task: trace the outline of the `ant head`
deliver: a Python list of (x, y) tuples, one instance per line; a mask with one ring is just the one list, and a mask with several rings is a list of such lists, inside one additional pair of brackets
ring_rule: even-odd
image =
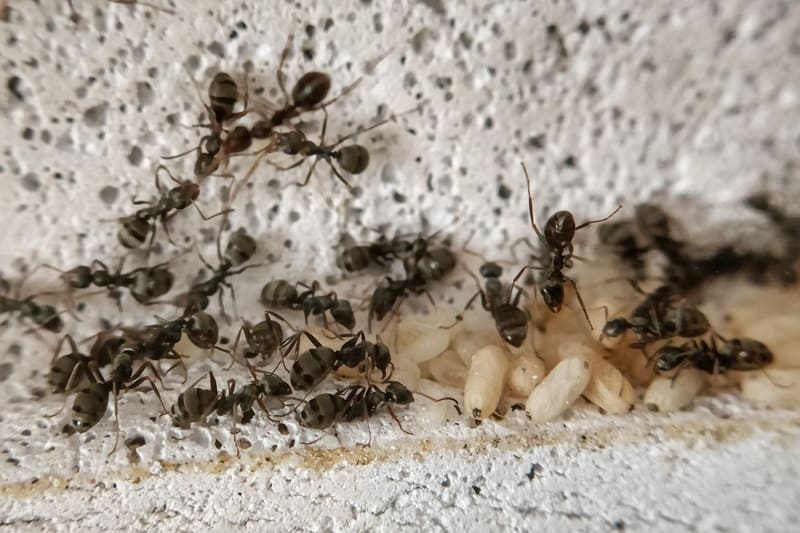
[(205, 349), (210, 348), (216, 344), (218, 340), (218, 326), (214, 318), (205, 312), (199, 311), (190, 317), (186, 325), (185, 330), (191, 342), (200, 348)]
[(740, 339), (732, 339), (725, 344), (720, 351), (720, 353), (731, 358), (733, 369), (743, 371), (753, 370), (761, 368), (771, 363), (774, 359), (773, 355), (767, 346), (760, 342), (749, 338), (744, 338)]
[(406, 386), (399, 382), (395, 381), (390, 381), (386, 387), (385, 392), (386, 400), (399, 405), (406, 405), (414, 402), (414, 398), (412, 393)]
[(320, 72), (309, 72), (300, 77), (292, 89), (291, 98), (293, 105), (300, 108), (308, 108), (313, 107), (323, 102), (330, 90), (331, 84), (331, 79), (327, 74)]
[(607, 322), (604, 327), (602, 333), (602, 337), (618, 337), (624, 334), (628, 330), (629, 326), (629, 322), (625, 318), (621, 317), (619, 318), (613, 319)]
[(562, 284), (556, 283), (544, 284), (540, 289), (540, 293), (542, 296), (545, 304), (553, 313), (557, 313), (562, 309), (564, 298), (564, 289)]
[(654, 356), (655, 360), (655, 370), (658, 372), (667, 372), (672, 370), (679, 366), (687, 357), (687, 350), (683, 347), (666, 345), (660, 348)]
[(487, 278), (501, 278), (503, 270), (501, 266), (494, 262), (487, 262), (480, 266), (479, 272), (482, 277)]
[(336, 300), (330, 309), (330, 312), (335, 321), (348, 329), (352, 329), (355, 325), (356, 321), (354, 315), (350, 302), (347, 300)]
[(545, 240), (549, 247), (554, 248), (563, 248), (571, 243), (575, 233), (575, 221), (571, 212), (567, 211), (558, 211), (550, 217), (546, 223), (544, 232)]
[(360, 145), (349, 145), (343, 147), (337, 151), (336, 157), (342, 170), (352, 174), (360, 174), (367, 168), (370, 160), (369, 152), (366, 148)]

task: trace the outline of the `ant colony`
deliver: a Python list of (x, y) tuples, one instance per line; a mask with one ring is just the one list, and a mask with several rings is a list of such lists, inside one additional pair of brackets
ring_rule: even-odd
[[(524, 428), (557, 420), (571, 407), (622, 416), (632, 410), (668, 412), (687, 407), (701, 393), (735, 389), (746, 399), (763, 406), (794, 407), (800, 404), (800, 290), (800, 217), (763, 192), (744, 199), (735, 209), (750, 212), (777, 241), (769, 253), (735, 241), (712, 247), (693, 246), (677, 223), (684, 219), (657, 204), (621, 205), (607, 212), (555, 211), (545, 221), (537, 215), (536, 168), (515, 164), (506, 179), (518, 181), (516, 198), (527, 199), (528, 234), (513, 242), (473, 251), (461, 235), (419, 228), (409, 233), (383, 228), (372, 239), (327, 247), (339, 268), (322, 282), (294, 275), (269, 275), (268, 236), (230, 223), (248, 189), (269, 174), (289, 190), (316, 194), (320, 172), (331, 176), (332, 195), (350, 196), (356, 179), (367, 196), (370, 149), (353, 139), (425, 108), (394, 114), (334, 140), (326, 139), (329, 125), (337, 121), (336, 104), (358, 90), (360, 79), (340, 87), (326, 72), (306, 72), (292, 82), (284, 73), (294, 43), (291, 37), (278, 58), (274, 83), (279, 102), (265, 102), (249, 92), (250, 83), (272, 83), (244, 72), (213, 72), (195, 108), (202, 116), (197, 143), (163, 156), (154, 171), (151, 200), (136, 200), (114, 219), (114, 257), (88, 258), (78, 266), (42, 264), (18, 280), (0, 276), (0, 314), (17, 319), (49, 346), (48, 389), (64, 407), (48, 416), (63, 416), (74, 433), (114, 429), (112, 453), (117, 449), (128, 411), (155, 405), (148, 415), (175, 435), (194, 426), (227, 426), (237, 457), (259, 438), (251, 423), (257, 419), (307, 443), (331, 434), (342, 424), (362, 424), (368, 445), (379, 435), (370, 428), (379, 423), (409, 434), (448, 423), (476, 424), (487, 419)], [(81, 337), (67, 327), (99, 292), (111, 297), (120, 314), (89, 338)], [(195, 245), (185, 249), (173, 239), (175, 224), (207, 225), (216, 240), (216, 258), (204, 258)], [(213, 207), (203, 193), (211, 178), (229, 183), (228, 195)], [(36, 271), (52, 285), (40, 291), (22, 290)], [(189, 262), (200, 277), (182, 280), (174, 265)], [(145, 310), (146, 322), (128, 321), (124, 312), (134, 306)], [(254, 316), (240, 316), (236, 298), (260, 309)], [(260, 291), (244, 291), (240, 280), (258, 275)], [(190, 156), (194, 176), (186, 177), (174, 166)], [(167, 261), (150, 261), (152, 253), (173, 252)], [(152, 395), (153, 402), (130, 401), (134, 394)], [(248, 161), (239, 176), (232, 161)], [(527, 248), (527, 261), (516, 258), (519, 247)]]

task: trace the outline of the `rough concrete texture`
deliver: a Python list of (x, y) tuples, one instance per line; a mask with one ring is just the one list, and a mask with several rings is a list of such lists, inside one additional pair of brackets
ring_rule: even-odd
[[(530, 233), (520, 160), (532, 170), (538, 218), (566, 207), (581, 219), (602, 216), (617, 205), (655, 199), (682, 216), (685, 235), (700, 244), (770, 232), (763, 219), (739, 207), (742, 197), (759, 189), (796, 196), (800, 140), (800, 3), (788, 1), (665, 2), (581, 1), (414, 2), (358, 1), (286, 3), (174, 0), (175, 15), (94, 0), (74, 0), (81, 20), (71, 22), (66, 0), (10, 0), (10, 23), (0, 23), (0, 132), (0, 202), (6, 213), (0, 239), (0, 269), (9, 280), (41, 262), (68, 267), (100, 257), (113, 265), (122, 253), (112, 220), (131, 209), (130, 199), (153, 195), (152, 170), (162, 154), (174, 154), (196, 145), (201, 107), (187, 72), (203, 87), (222, 68), (242, 82), (246, 68), (254, 101), (280, 101), (274, 71), (288, 32), (296, 34), (286, 68), (289, 83), (308, 69), (331, 72), (335, 93), (361, 76), (360, 87), (330, 108), (329, 140), (425, 101), (423, 109), (357, 138), (371, 150), (371, 163), (350, 197), (321, 163), (308, 188), (282, 188), (305, 173), (259, 170), (231, 216), (233, 227), (246, 226), (259, 240), (258, 262), (270, 265), (237, 278), (239, 314), (254, 319), (261, 309), (254, 295), (267, 278), (298, 277), (338, 282), (334, 244), (374, 238), (373, 227), (412, 233), (445, 229), (459, 245), (476, 229), (472, 247), (492, 257), (509, 257), (508, 243)], [(228, 422), (184, 432), (171, 428), (149, 395), (130, 393), (120, 400), (122, 439), (142, 434), (147, 442), (134, 455), (124, 447), (109, 459), (115, 429), (110, 412), (94, 430), (69, 437), (61, 434), (68, 410), (50, 419), (61, 398), (36, 399), (55, 341), (13, 324), (0, 330), (0, 438), (0, 524), (11, 529), (159, 529), (466, 530), (508, 529), (676, 531), (748, 530), (783, 531), (798, 520), (798, 413), (755, 409), (730, 396), (702, 399), (692, 411), (666, 417), (637, 411), (626, 417), (605, 417), (583, 404), (561, 422), (530, 428), (519, 413), (476, 427), (455, 415), (441, 428), (424, 428), (415, 419), (418, 406), (399, 414), (412, 436), (404, 435), (387, 415), (372, 421), (372, 447), (357, 447), (368, 439), (366, 423), (345, 426), (309, 447), (300, 443), (319, 437), (287, 421), (287, 436), (261, 418), (241, 431), (253, 446), (234, 459)], [(174, 313), (168, 305), (145, 309), (126, 301), (123, 315), (104, 296), (95, 296), (67, 327), (80, 339), (97, 331), (100, 318), (131, 323)], [(171, 229), (175, 242), (198, 242), (206, 258), (214, 257), (215, 228), (190, 211), (177, 216)], [(206, 214), (218, 210), (229, 185), (224, 179), (207, 180), (199, 202)], [(172, 261), (182, 280), (195, 276), (199, 267), (193, 251)], [(367, 282), (361, 277), (336, 284), (339, 294), (361, 299)], [(41, 272), (25, 286), (28, 293), (55, 288), (52, 274)], [(463, 302), (449, 285), (431, 291), (440, 301)], [(171, 260), (179, 254), (165, 241), (150, 262)], [(178, 174), (191, 172), (191, 156), (170, 166)], [(320, 116), (305, 117), (310, 137), (321, 127)], [(237, 176), (250, 166), (244, 158), (230, 165)], [(425, 392), (446, 392), (426, 383)], [(145, 263), (134, 254), (128, 264)]]

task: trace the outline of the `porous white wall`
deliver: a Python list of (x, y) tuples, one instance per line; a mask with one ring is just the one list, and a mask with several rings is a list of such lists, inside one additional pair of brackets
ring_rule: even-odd
[[(254, 294), (265, 280), (283, 276), (335, 281), (334, 246), (343, 239), (369, 239), (375, 226), (411, 232), (445, 229), (460, 244), (476, 229), (475, 247), (491, 257), (509, 258), (508, 242), (530, 232), (521, 161), (532, 170), (538, 217), (566, 207), (580, 218), (604, 215), (616, 205), (656, 199), (683, 218), (683, 230), (697, 242), (714, 243), (767, 230), (763, 222), (740, 207), (740, 198), (757, 189), (797, 195), (800, 152), (800, 3), (789, 1), (664, 2), (600, 1), (377, 1), (293, 2), (173, 0), (175, 15), (94, 0), (74, 0), (80, 19), (74, 23), (63, 0), (10, 0), (10, 23), (0, 23), (0, 202), (5, 214), (0, 235), (0, 271), (11, 280), (40, 262), (69, 267), (98, 257), (112, 262), (121, 255), (113, 219), (131, 208), (130, 198), (153, 195), (152, 170), (161, 156), (188, 149), (198, 140), (199, 99), (186, 71), (204, 88), (220, 68), (243, 82), (246, 71), (254, 99), (279, 100), (274, 70), (289, 32), (296, 36), (285, 70), (290, 81), (313, 68), (331, 73), (335, 93), (361, 76), (361, 86), (330, 109), (329, 140), (424, 101), (423, 109), (358, 138), (373, 154), (369, 170), (354, 179), (355, 195), (348, 195), (322, 164), (306, 189), (283, 188), (304, 174), (262, 169), (235, 207), (233, 226), (246, 226), (259, 240), (257, 261), (269, 265), (238, 278), (240, 314), (254, 318), (260, 309)], [(610, 441), (602, 451), (574, 445), (574, 440), (471, 454), (437, 451), (359, 466), (341, 464), (319, 476), (303, 467), (265, 466), (250, 483), (247, 465), (173, 473), (149, 477), (142, 486), (160, 491), (141, 493), (124, 452), (105, 458), (114, 433), (110, 416), (85, 438), (60, 436), (65, 416), (47, 419), (40, 415), (58, 409), (59, 400), (31, 401), (55, 343), (11, 326), (0, 331), (3, 462), (1, 516), (15, 528), (73, 524), (101, 503), (128, 507), (90, 523), (99, 527), (146, 526), (162, 514), (177, 529), (191, 517), (212, 528), (226, 524), (316, 528), (373, 527), (408, 520), (407, 528), (472, 528), (487, 517), (507, 526), (542, 525), (606, 529), (619, 520), (636, 528), (741, 528), (747, 520), (778, 531), (794, 514), (788, 494), (798, 497), (789, 451), (797, 452), (796, 417), (751, 411), (728, 397), (726, 414), (743, 426), (759, 419), (764, 427), (732, 441), (716, 441), (703, 434), (658, 448), (655, 465), (647, 461), (650, 439), (631, 445)], [(123, 437), (143, 433), (149, 442), (141, 451), (147, 473), (170, 463), (216, 458), (215, 437), (230, 445), (226, 428), (195, 430), (188, 441), (176, 443), (166, 420), (152, 422), (153, 401), (132, 394), (121, 402)], [(173, 237), (197, 240), (210, 259), (215, 229), (190, 210), (174, 218)], [(98, 330), (98, 319), (119, 320), (115, 307), (100, 296), (91, 300), (72, 329), (80, 338)], [(252, 457), (289, 449), (289, 438), (259, 425), (246, 429), (254, 442)], [(586, 493), (601, 501), (611, 490), (597, 492), (595, 481), (628, 478), (609, 514), (603, 505), (579, 503)], [(524, 431), (488, 423), (478, 431), (461, 427), (428, 436), (472, 439)], [(207, 214), (219, 209), (229, 183), (215, 178), (205, 182), (200, 204)], [(152, 320), (153, 313), (170, 314), (169, 308), (145, 309), (126, 304), (125, 321)], [(372, 427), (386, 446), (402, 436), (388, 418)], [(198, 272), (193, 251), (172, 262), (184, 280)], [(365, 427), (338, 432), (343, 445), (363, 440)], [(345, 295), (363, 297), (365, 279), (339, 286)], [(43, 273), (31, 281), (30, 291), (52, 288), (52, 278)], [(29, 481), (51, 477), (62, 487), (44, 487), (45, 499)], [(530, 461), (545, 465), (541, 479), (525, 480)], [(191, 156), (169, 165), (180, 175), (191, 173)], [(715, 408), (692, 413), (694, 423), (715, 419)], [(153, 258), (167, 261), (178, 253), (166, 243)], [(250, 501), (247, 513), (232, 513), (234, 498)], [(648, 482), (650, 471), (684, 483)], [(669, 418), (652, 417), (653, 427), (681, 425)], [(308, 132), (319, 131), (320, 116), (307, 116)], [(63, 490), (63, 483), (76, 469), (76, 490)], [(230, 167), (238, 176), (250, 164), (242, 158)], [(595, 419), (595, 430), (618, 423)], [(771, 417), (787, 416), (786, 429)], [(328, 503), (330, 514), (313, 512)], [(453, 296), (445, 287), (433, 294)]]

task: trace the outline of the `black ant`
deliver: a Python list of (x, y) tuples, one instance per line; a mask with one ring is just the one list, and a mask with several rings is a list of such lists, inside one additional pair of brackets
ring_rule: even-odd
[(209, 304), (209, 298), (217, 293), (220, 307), (224, 316), (223, 294), (221, 288), (226, 287), (230, 290), (235, 310), (236, 304), (235, 293), (232, 285), (226, 279), (259, 265), (251, 265), (237, 269), (233, 268), (248, 261), (256, 253), (256, 241), (242, 227), (231, 234), (224, 255), (219, 254), (219, 266), (215, 269), (200, 255), (200, 259), (206, 267), (212, 271), (211, 278), (192, 284), (187, 293), (177, 298), (176, 302), (179, 306), (184, 308), (184, 316), (191, 315), (198, 311), (205, 310)]
[[(149, 207), (141, 208), (132, 215), (119, 218), (118, 240), (125, 248), (137, 248), (142, 245), (150, 234), (150, 247), (151, 249), (156, 235), (155, 218), (159, 220), (167, 235), (170, 242), (174, 244), (166, 222), (178, 211), (193, 205), (204, 220), (209, 220), (228, 211), (223, 211), (207, 217), (200, 209), (195, 202), (198, 198), (200, 189), (197, 183), (187, 180), (180, 180), (174, 177), (167, 167), (159, 164), (155, 173), (155, 184), (160, 196), (156, 201), (149, 201), (133, 200), (134, 205), (145, 205)], [(159, 175), (162, 170), (166, 172), (171, 180), (178, 185), (167, 190), (160, 184)]]
[(558, 313), (562, 309), (564, 298), (564, 286), (567, 282), (572, 286), (589, 326), (593, 327), (584, 303), (574, 280), (563, 273), (564, 269), (571, 268), (573, 256), (573, 240), (575, 232), (590, 225), (606, 221), (617, 213), (623, 206), (618, 206), (612, 213), (601, 219), (587, 221), (576, 226), (573, 214), (568, 211), (559, 211), (552, 215), (547, 221), (543, 232), (536, 226), (533, 205), (533, 199), (530, 187), (530, 179), (526, 166), (522, 163), (528, 190), (528, 204), (531, 225), (540, 241), (546, 249), (549, 255), (549, 265), (543, 267), (539, 266), (527, 265), (521, 269), (512, 282), (512, 289), (516, 284), (518, 279), (528, 270), (540, 270), (543, 274), (543, 281), (540, 292), (547, 307), (554, 313)]
[[(261, 372), (260, 378), (251, 367), (252, 380), (246, 383), (237, 389), (235, 379), (228, 380), (228, 389), (219, 395), (215, 404), (217, 414), (222, 415), (231, 414), (233, 417), (235, 434), (236, 415), (235, 410), (239, 411), (239, 419), (241, 423), (247, 423), (255, 416), (254, 405), (258, 405), (265, 414), (270, 418), (270, 413), (264, 402), (265, 399), (289, 396), (292, 392), (291, 387), (281, 378), (272, 372)], [(234, 441), (238, 458), (240, 453), (238, 443), (234, 436)]]
[(391, 365), (392, 366), (390, 350), (379, 338), (375, 343), (367, 340), (362, 330), (354, 335), (337, 350), (322, 345), (314, 336), (307, 332), (300, 332), (287, 339), (285, 354), (298, 349), (302, 334), (314, 345), (310, 349), (298, 355), (290, 370), (290, 381), (293, 388), (301, 390), (311, 390), (324, 380), (327, 375), (343, 366), (354, 368), (365, 366), (364, 372), (368, 377), (370, 368), (375, 368), (380, 371), (384, 380)]
[(344, 88), (340, 94), (325, 102), (331, 86), (331, 77), (323, 72), (314, 71), (303, 74), (294, 85), (290, 94), (286, 89), (285, 76), (283, 70), (294, 37), (290, 35), (281, 54), (276, 74), (279, 86), (284, 98), (283, 107), (273, 112), (270, 117), (256, 122), (252, 129), (255, 138), (264, 139), (270, 137), (276, 127), (284, 125), (290, 120), (297, 117), (302, 113), (311, 112), (326, 108), (350, 92), (360, 83), (360, 79)]
[[(273, 280), (265, 285), (261, 292), (261, 301), (266, 305), (279, 306), (297, 310), (303, 309), (306, 325), (309, 315), (321, 315), (327, 328), (328, 323), (325, 312), (330, 313), (333, 320), (348, 329), (352, 329), (355, 325), (355, 318), (351, 303), (347, 300), (338, 298), (337, 294), (333, 291), (320, 295), (316, 295), (321, 286), (315, 281), (309, 286), (303, 283), (293, 286), (284, 280)], [(303, 287), (304, 291), (298, 292), (297, 287)]]
[[(478, 290), (468, 301), (464, 308), (464, 312), (469, 309), (476, 298), (480, 295), (483, 308), (489, 312), (494, 320), (497, 331), (506, 342), (516, 347), (521, 346), (527, 336), (528, 316), (524, 310), (519, 308), (519, 301), (522, 293), (519, 289), (512, 297), (512, 287), (504, 286), (500, 279), (502, 275), (502, 267), (494, 262), (485, 262), (478, 271), (485, 280), (484, 288), (480, 288), (480, 282), (472, 272), (468, 271), (478, 286)], [(463, 319), (462, 313), (456, 317), (457, 322)]]
[(411, 249), (404, 259), (403, 264), (407, 278), (417, 278), (426, 282), (439, 281), (455, 269), (457, 260), (455, 254), (446, 246), (431, 246), (431, 242), (436, 236), (438, 232), (426, 238), (421, 236), (416, 238), (411, 244)]
[(89, 363), (86, 375), (90, 382), (78, 392), (73, 403), (72, 412), (72, 422), (77, 431), (82, 433), (95, 426), (103, 417), (107, 408), (109, 395), (113, 395), (116, 430), (116, 437), (114, 446), (109, 454), (113, 454), (117, 447), (119, 439), (119, 429), (118, 398), (121, 390), (128, 391), (136, 388), (146, 381), (159, 400), (164, 414), (168, 413), (156, 385), (151, 376), (143, 376), (145, 370), (149, 370), (160, 384), (165, 388), (160, 374), (151, 361), (145, 361), (134, 371), (134, 358), (123, 349), (113, 360), (110, 378), (107, 381), (94, 363)]
[(433, 304), (435, 304), (426, 289), (427, 283), (422, 277), (416, 277), (398, 280), (395, 280), (390, 277), (386, 277), (383, 284), (377, 287), (373, 293), (370, 305), (368, 323), (368, 327), (370, 331), (373, 317), (380, 322), (387, 314), (393, 310), (398, 301), (404, 299), (407, 295), (412, 293), (417, 294), (426, 293)]
[(9, 314), (17, 313), (20, 320), (27, 319), (34, 323), (37, 327), (51, 332), (58, 333), (63, 329), (64, 324), (58, 311), (51, 305), (38, 303), (33, 295), (21, 299), (18, 294), (21, 285), (16, 287), (14, 295), (8, 295), (11, 291), (11, 286), (9, 282), (0, 277), (0, 315), (7, 313)]
[(234, 342), (233, 353), (235, 357), (238, 353), (238, 344), (243, 333), (244, 335), (247, 347), (242, 354), (245, 364), (249, 367), (249, 360), (259, 356), (263, 359), (268, 359), (282, 346), (284, 339), (284, 330), (280, 323), (272, 318), (274, 316), (292, 327), (285, 319), (276, 313), (269, 311), (264, 312), (265, 319), (255, 324), (253, 324), (245, 320), (238, 332)]
[[(679, 346), (669, 345), (661, 347), (653, 356), (655, 370), (660, 373), (667, 372), (687, 366), (691, 366), (709, 374), (715, 375), (729, 371), (750, 371), (762, 369), (774, 361), (774, 356), (767, 346), (760, 342), (749, 338), (736, 338), (728, 340), (716, 335), (708, 341), (693, 339)], [(722, 346), (717, 345), (715, 336), (723, 342)]]
[[(630, 318), (619, 317), (606, 322), (601, 337), (619, 337), (629, 330), (633, 331), (637, 336), (639, 340), (630, 346), (636, 348), (643, 348), (648, 344), (655, 341), (678, 336), (683, 337), (696, 337), (704, 334), (709, 330), (710, 325), (705, 315), (694, 305), (684, 302), (679, 302), (679, 297), (675, 287), (668, 285), (662, 285), (652, 292), (646, 295), (644, 300), (630, 313)], [(639, 292), (644, 294), (637, 284), (630, 283)]]
[(69, 289), (84, 289), (93, 285), (102, 288), (108, 288), (110, 296), (116, 300), (117, 306), (121, 308), (121, 301), (119, 293), (116, 289), (122, 287), (129, 289), (131, 295), (138, 303), (149, 304), (153, 299), (164, 295), (171, 289), (174, 281), (174, 275), (166, 268), (167, 263), (163, 263), (150, 267), (140, 267), (127, 272), (122, 272), (123, 260), (118, 266), (116, 272), (111, 272), (107, 266), (100, 260), (93, 260), (90, 265), (81, 265), (65, 271), (51, 265), (43, 264), (42, 267), (60, 272), (60, 278)]
[[(402, 383), (390, 380), (382, 391), (377, 385), (364, 386), (360, 385), (352, 385), (333, 393), (324, 393), (316, 396), (307, 402), (298, 413), (298, 419), (303, 426), (314, 429), (325, 429), (340, 421), (353, 421), (357, 419), (365, 420), (374, 415), (381, 406), (385, 405), (391, 416), (404, 433), (411, 434), (402, 425), (393, 410), (392, 405), (400, 406), (409, 405), (415, 401), (414, 394)], [(420, 393), (416, 393), (435, 401), (452, 401), (460, 413), (457, 400), (449, 397), (435, 399)], [(371, 439), (371, 430), (370, 439), (366, 445), (369, 446)]]
[(203, 349), (215, 349), (227, 352), (227, 350), (217, 345), (219, 334), (218, 326), (214, 318), (210, 315), (202, 311), (193, 314), (157, 324), (147, 326), (136, 332), (130, 334), (131, 338), (122, 346), (121, 351), (129, 353), (132, 359), (148, 359), (153, 361), (166, 360), (177, 360), (176, 365), (182, 364), (181, 355), (175, 351), (175, 345), (181, 340), (181, 336), (185, 333), (189, 340), (197, 347)]
[(392, 261), (403, 257), (413, 251), (413, 243), (399, 237), (389, 239), (382, 235), (377, 241), (364, 245), (357, 245), (346, 248), (337, 256), (336, 263), (339, 268), (348, 272), (354, 272), (363, 270), (373, 265), (385, 266)]
[(174, 425), (186, 429), (194, 422), (205, 422), (206, 418), (212, 414), (217, 406), (219, 396), (215, 377), (211, 371), (208, 372), (210, 390), (197, 387), (197, 385), (202, 379), (200, 378), (180, 393), (176, 401), (172, 406), (170, 410)]

